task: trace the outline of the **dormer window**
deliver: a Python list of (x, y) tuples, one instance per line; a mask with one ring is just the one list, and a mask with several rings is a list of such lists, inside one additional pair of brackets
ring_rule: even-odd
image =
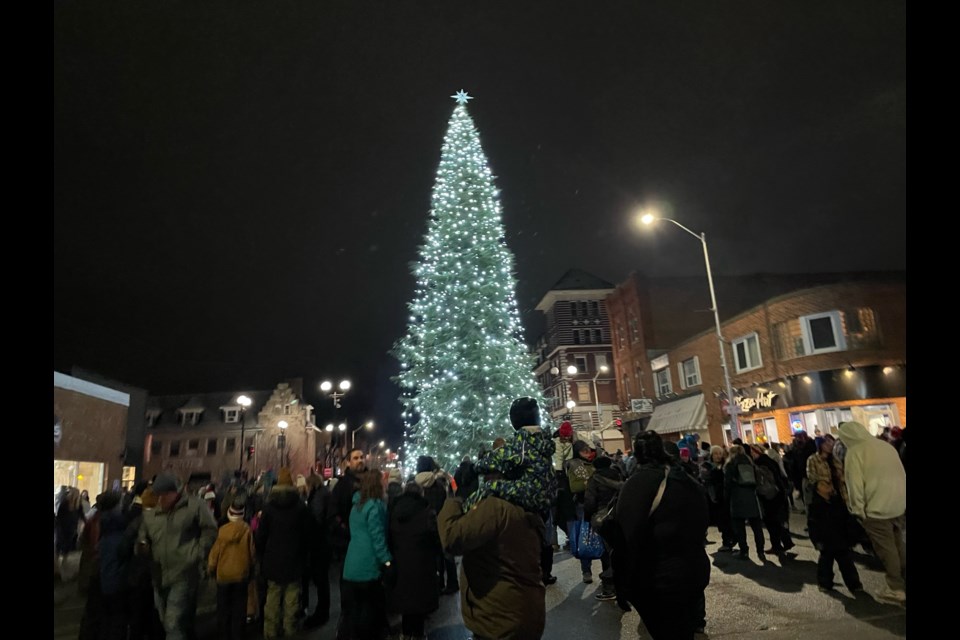
[(200, 421), (202, 410), (200, 409), (180, 409), (180, 426), (196, 426)]
[(239, 422), (240, 407), (229, 407), (224, 409), (224, 423), (231, 424)]
[(148, 409), (145, 415), (146, 426), (149, 428), (156, 426), (163, 412), (159, 409)]

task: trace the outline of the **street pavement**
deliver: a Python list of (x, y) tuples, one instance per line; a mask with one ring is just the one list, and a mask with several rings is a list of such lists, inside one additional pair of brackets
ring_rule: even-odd
[[(708, 552), (712, 565), (711, 582), (706, 591), (707, 627), (700, 639), (743, 638), (749, 640), (837, 640), (882, 640), (906, 637), (906, 607), (877, 601), (873, 596), (884, 584), (882, 568), (874, 558), (855, 553), (858, 569), (867, 593), (853, 595), (841, 585), (832, 594), (818, 591), (815, 578), (817, 553), (802, 534), (795, 534), (795, 557), (782, 563), (776, 558), (762, 566), (756, 558), (756, 549), (751, 549), (751, 560), (742, 560), (729, 553), (718, 553), (719, 539), (715, 528), (711, 528)], [(547, 622), (544, 638), (640, 640), (649, 638), (635, 611), (622, 612), (613, 601), (596, 601), (594, 595), (599, 587), (599, 561), (594, 562), (594, 583), (583, 584), (578, 561), (565, 552), (555, 554), (554, 572), (559, 581), (546, 591)], [(73, 584), (55, 586), (54, 639), (76, 638), (83, 606)], [(427, 620), (429, 640), (467, 640), (470, 636), (459, 615), (459, 596), (441, 596), (441, 608)], [(214, 602), (207, 596), (199, 606), (198, 632), (203, 640), (215, 638)], [(322, 628), (298, 634), (302, 640), (334, 640), (335, 619), (339, 606), (337, 589), (334, 585), (331, 596), (332, 622)], [(805, 515), (791, 514), (791, 531), (803, 532), (805, 524)], [(249, 633), (250, 640), (263, 638), (259, 633)]]

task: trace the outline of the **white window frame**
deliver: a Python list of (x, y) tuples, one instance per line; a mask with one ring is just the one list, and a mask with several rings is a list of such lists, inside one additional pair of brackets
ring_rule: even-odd
[[(807, 315), (800, 317), (801, 330), (803, 339), (805, 354), (809, 355), (842, 351), (846, 350), (845, 338), (843, 334), (841, 316), (838, 310), (831, 311)], [(812, 334), (810, 328), (810, 321), (823, 318), (830, 318), (833, 331), (835, 346), (823, 348), (814, 348)]]
[(239, 422), (239, 415), (240, 411), (239, 407), (230, 407), (224, 409), (224, 422), (228, 424), (237, 423)]
[[(759, 342), (759, 334), (756, 332), (752, 332), (732, 341), (731, 342), (733, 353), (735, 368), (738, 373), (757, 369), (763, 367), (762, 355)], [(759, 362), (755, 363), (748, 362), (746, 366), (741, 368), (738, 356), (737, 346), (742, 343), (747, 343), (751, 338), (755, 339), (757, 344), (757, 355)], [(750, 358), (748, 346), (745, 350), (746, 358)]]
[(584, 355), (579, 355), (574, 357), (574, 363), (578, 370), (578, 374), (583, 374), (588, 372), (588, 358)]
[[(662, 368), (653, 372), (654, 381), (656, 386), (656, 397), (659, 398), (667, 394), (672, 393), (672, 383), (669, 366)], [(666, 377), (666, 390), (663, 390), (659, 378), (659, 374), (665, 371)]]
[[(700, 386), (702, 382), (700, 373), (698, 356), (694, 356), (678, 363), (678, 375), (680, 382), (681, 388), (684, 389)], [(684, 368), (684, 364), (693, 360), (694, 369), (695, 382), (690, 382), (687, 378)]]
[(200, 416), (203, 410), (181, 410), (181, 426), (196, 426), (199, 422)]

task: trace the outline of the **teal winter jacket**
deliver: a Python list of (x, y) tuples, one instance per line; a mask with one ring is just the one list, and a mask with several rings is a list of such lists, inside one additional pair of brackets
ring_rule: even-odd
[(379, 579), (382, 566), (392, 559), (386, 539), (387, 513), (385, 503), (381, 500), (375, 499), (367, 500), (361, 507), (360, 502), (360, 492), (353, 494), (353, 506), (349, 515), (350, 540), (344, 564), (343, 579), (355, 582), (367, 582)]

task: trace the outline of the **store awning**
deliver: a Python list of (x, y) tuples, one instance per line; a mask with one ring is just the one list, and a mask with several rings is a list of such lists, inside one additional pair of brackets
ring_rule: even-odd
[(686, 431), (707, 430), (706, 408), (704, 401), (703, 394), (697, 394), (656, 406), (646, 430), (654, 431), (662, 434)]

